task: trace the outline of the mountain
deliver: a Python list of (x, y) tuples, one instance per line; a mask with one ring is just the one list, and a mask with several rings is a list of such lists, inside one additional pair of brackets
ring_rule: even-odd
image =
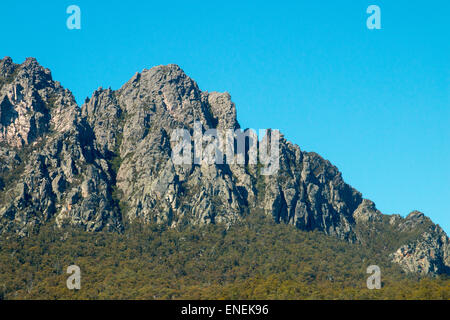
[[(241, 156), (246, 160), (245, 164), (230, 163), (212, 164), (201, 158), (199, 163), (176, 165), (172, 158), (177, 143), (171, 138), (175, 129), (183, 129), (195, 136), (196, 124), (201, 123), (203, 133), (210, 129), (233, 130), (233, 145), (240, 134), (249, 134), (247, 130), (241, 130), (236, 117), (236, 108), (228, 93), (205, 92), (176, 65), (159, 66), (137, 73), (117, 91), (99, 88), (79, 109), (71, 92), (52, 79), (51, 72), (39, 65), (35, 59), (29, 58), (22, 64), (16, 64), (7, 57), (0, 61), (0, 235), (13, 233), (23, 236), (38, 232), (43, 225), (72, 226), (90, 232), (107, 231), (121, 233), (133, 223), (155, 223), (174, 228), (193, 225), (217, 224), (229, 227), (249, 216), (262, 213), (280, 224), (287, 224), (305, 231), (317, 231), (352, 244), (378, 247), (406, 272), (435, 275), (450, 273), (449, 239), (445, 232), (422, 213), (415, 211), (406, 217), (382, 214), (372, 201), (363, 198), (362, 194), (344, 182), (338, 169), (318, 154), (304, 151), (281, 136), (276, 141), (279, 151), (278, 170), (272, 174), (263, 175), (264, 164), (250, 162), (250, 144), (272, 146), (275, 132), (269, 130), (262, 141), (247, 135), (248, 145)], [(238, 152), (230, 157), (239, 157)]]

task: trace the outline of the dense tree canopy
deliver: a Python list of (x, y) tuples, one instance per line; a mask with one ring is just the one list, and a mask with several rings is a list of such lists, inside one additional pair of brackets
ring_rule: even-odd
[[(368, 246), (341, 241), (318, 232), (305, 232), (286, 225), (276, 224), (262, 215), (254, 214), (229, 228), (219, 225), (210, 225), (198, 227), (186, 226), (173, 229), (158, 225), (145, 225), (137, 223), (127, 226), (123, 234), (101, 232), (89, 233), (69, 228), (59, 229), (49, 225), (42, 227), (39, 233), (26, 238), (19, 238), (14, 235), (3, 235), (0, 240), (0, 298), (7, 299), (450, 299), (450, 279), (446, 276), (425, 278), (403, 273), (397, 265), (392, 264), (378, 246)], [(382, 290), (369, 290), (366, 285), (367, 267), (374, 264), (381, 267)], [(70, 290), (66, 288), (67, 266), (77, 264), (81, 269), (81, 290)], [(386, 238), (382, 243), (396, 242)]]

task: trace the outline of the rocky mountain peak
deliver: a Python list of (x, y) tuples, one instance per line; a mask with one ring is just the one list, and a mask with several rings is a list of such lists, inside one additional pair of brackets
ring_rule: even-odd
[(83, 118), (71, 92), (65, 89), (57, 82), (52, 79), (51, 72), (42, 66), (33, 58), (27, 58), (25, 62), (14, 66), (9, 58), (2, 61), (2, 68), (7, 69), (9, 65), (13, 65), (15, 70), (2, 80), (0, 91), (0, 184), (4, 186), (0, 194), (0, 233), (11, 230), (23, 235), (51, 220), (58, 224), (67, 223), (82, 225), (88, 230), (99, 230), (104, 228), (114, 230), (120, 229), (120, 222), (117, 216), (118, 212), (111, 197), (111, 179), (106, 162), (98, 157), (93, 145), (91, 130)]
[(426, 226), (432, 224), (432, 221), (420, 211), (412, 211), (404, 220), (399, 226), (399, 229), (404, 231), (408, 230), (412, 230), (416, 229), (421, 226)]
[[(289, 224), (306, 231), (316, 230), (346, 241), (365, 243), (365, 233), (357, 231), (366, 227), (383, 231), (385, 216), (377, 210), (375, 204), (345, 182), (337, 168), (314, 152), (305, 152), (280, 134), (276, 158), (278, 169), (269, 175), (262, 174), (265, 165), (246, 161), (243, 165), (232, 161), (221, 163), (209, 163), (200, 155), (202, 161), (177, 165), (171, 160), (175, 142), (170, 138), (174, 130), (184, 128), (191, 134), (195, 123), (200, 122), (203, 129), (240, 129), (236, 116), (236, 108), (228, 93), (201, 91), (196, 82), (189, 78), (178, 65), (159, 66), (137, 73), (118, 90), (100, 88), (79, 108), (70, 92), (52, 79), (50, 71), (40, 66), (35, 59), (30, 58), (20, 65), (14, 64), (10, 58), (4, 58), (0, 63), (0, 232), (14, 232), (24, 235), (45, 223), (77, 226), (89, 231), (107, 230), (121, 232), (124, 222), (159, 223), (172, 227), (189, 224), (222, 223), (228, 227), (245, 216), (260, 212), (272, 217), (275, 222)], [(450, 264), (448, 237), (421, 213), (414, 212), (405, 219), (398, 216), (389, 219), (391, 228), (406, 240), (398, 245), (400, 252), (392, 259), (408, 271), (415, 272), (420, 269), (408, 267), (426, 256), (429, 261), (420, 268), (426, 273), (443, 273)], [(273, 134), (269, 130), (266, 137), (257, 142), (261, 147)], [(248, 160), (248, 147), (244, 155)]]
[(1, 60), (0, 61), (0, 78), (1, 76), (4, 80), (5, 79), (9, 76), (12, 75), (17, 65), (13, 63), (11, 57), (6, 57)]
[(412, 211), (406, 218), (407, 220), (412, 221), (422, 221), (427, 218), (426, 217), (422, 212), (415, 210), (416, 211)]
[(35, 58), (26, 58), (26, 60), (20, 65), (18, 70), (17, 79), (22, 81), (27, 80), (30, 86), (32, 86), (38, 90), (47, 87), (47, 86), (52, 87), (59, 87), (52, 79), (51, 71), (48, 69), (43, 67), (39, 64)]
[(64, 131), (72, 128), (79, 114), (79, 110), (70, 91), (66, 90), (57, 82), (53, 81), (50, 70), (42, 67), (34, 58), (27, 58), (25, 62), (20, 65), (13, 64), (10, 58), (4, 58), (0, 66), (3, 75), (0, 79), (0, 142), (19, 147), (36, 141), (49, 131)]
[(353, 216), (354, 217), (356, 221), (363, 222), (370, 222), (379, 221), (382, 219), (382, 215), (380, 211), (376, 209), (375, 203), (367, 199), (363, 199), (363, 200), (356, 210), (354, 211)]

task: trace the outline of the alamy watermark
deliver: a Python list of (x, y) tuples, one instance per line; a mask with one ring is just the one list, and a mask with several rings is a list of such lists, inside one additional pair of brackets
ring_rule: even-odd
[(71, 274), (68, 278), (66, 282), (67, 288), (70, 290), (75, 290), (73, 289), (80, 290), (81, 288), (81, 270), (79, 266), (75, 265), (72, 265), (67, 268), (67, 274)]
[(279, 170), (279, 157), (280, 153), (279, 148), (280, 134), (279, 130), (259, 130), (259, 135), (263, 139), (259, 140), (255, 130), (249, 129), (243, 131), (240, 129), (210, 129), (203, 131), (202, 123), (198, 121), (194, 123), (193, 135), (185, 128), (174, 129), (171, 136), (172, 150), (172, 160), (175, 165), (190, 165), (195, 164), (202, 165), (223, 164), (254, 165), (261, 164), (261, 175), (273, 175)]
[(66, 12), (66, 13), (71, 15), (66, 19), (66, 25), (69, 30), (73, 30), (75, 29), (80, 30), (81, 28), (81, 10), (79, 6), (75, 5), (71, 5), (67, 7)]
[(379, 266), (375, 265), (372, 265), (367, 268), (367, 273), (372, 275), (367, 279), (367, 288), (371, 290), (376, 289), (381, 289), (381, 270)]
[(366, 9), (367, 14), (372, 14), (367, 18), (366, 25), (369, 30), (377, 29), (377, 30), (381, 29), (381, 10), (379, 6), (375, 5), (371, 5)]

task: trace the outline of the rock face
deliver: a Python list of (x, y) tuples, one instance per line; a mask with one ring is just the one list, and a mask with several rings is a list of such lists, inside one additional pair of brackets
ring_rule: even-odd
[(423, 274), (441, 274), (443, 273), (450, 274), (450, 244), (449, 239), (444, 231), (439, 226), (432, 224), (430, 219), (426, 217), (420, 212), (414, 211), (407, 217), (403, 223), (399, 224), (399, 229), (404, 231), (406, 229), (412, 230), (417, 229), (419, 225), (429, 224), (429, 226), (420, 236), (418, 239), (402, 246), (394, 253), (391, 256), (393, 261), (401, 266), (405, 271)]
[(382, 216), (381, 212), (376, 209), (375, 204), (371, 201), (367, 199), (364, 199), (353, 213), (353, 218), (354, 218), (356, 222), (373, 222), (382, 220)]
[[(160, 66), (137, 73), (117, 91), (100, 88), (79, 108), (70, 92), (52, 79), (50, 71), (41, 67), (34, 59), (30, 58), (20, 65), (14, 64), (9, 57), (0, 61), (0, 233), (11, 231), (25, 235), (43, 223), (68, 224), (92, 231), (107, 230), (120, 232), (125, 222), (137, 221), (164, 223), (170, 226), (189, 224), (222, 223), (229, 225), (244, 216), (258, 210), (272, 216), (276, 222), (290, 224), (304, 230), (318, 230), (347, 241), (358, 242), (355, 228), (358, 224), (379, 223), (384, 217), (370, 200), (364, 199), (360, 193), (344, 182), (338, 169), (315, 153), (303, 151), (281, 136), (279, 140), (279, 169), (273, 175), (262, 175), (262, 164), (249, 161), (249, 145), (242, 155), (247, 160), (245, 165), (225, 161), (221, 164), (210, 164), (202, 157), (196, 162), (181, 165), (175, 164), (171, 157), (177, 143), (171, 138), (175, 129), (185, 129), (194, 137), (197, 124), (201, 123), (202, 133), (209, 129), (232, 130), (234, 139), (249, 132), (240, 130), (235, 107), (228, 93), (204, 92), (176, 65)], [(442, 230), (428, 233), (410, 243), (405, 243), (392, 258), (409, 272), (438, 273), (449, 272), (448, 238)], [(419, 227), (424, 216), (413, 214), (406, 219), (393, 216), (390, 223), (403, 233)], [(274, 133), (270, 131), (260, 142), (250, 136), (249, 141), (259, 146), (266, 144)], [(231, 158), (239, 157), (236, 152)]]
[(13, 231), (25, 235), (32, 229), (52, 219), (58, 224), (67, 222), (94, 231), (103, 229), (116, 230), (121, 229), (121, 217), (111, 196), (112, 180), (107, 162), (97, 155), (97, 151), (94, 147), (94, 135), (84, 119), (71, 93), (52, 80), (50, 71), (41, 67), (35, 59), (29, 58), (21, 65), (14, 64), (9, 57), (0, 61), (0, 187), (0, 232)]

